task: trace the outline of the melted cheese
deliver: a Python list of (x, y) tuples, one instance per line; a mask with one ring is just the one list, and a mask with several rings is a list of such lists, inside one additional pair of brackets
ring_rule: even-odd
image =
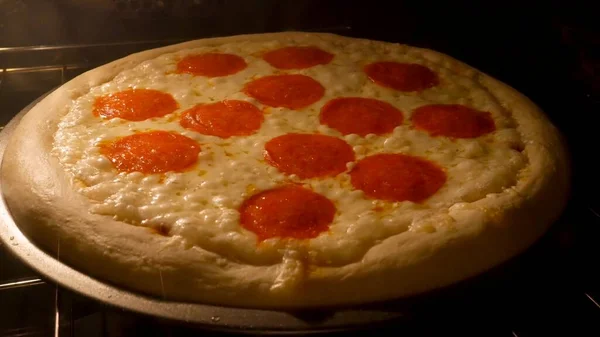
[[(269, 43), (244, 43), (202, 48), (163, 55), (121, 73), (109, 82), (93, 88), (76, 100), (55, 134), (54, 153), (73, 179), (78, 190), (92, 202), (90, 212), (105, 215), (132, 225), (153, 227), (160, 225), (170, 228), (170, 234), (179, 237), (189, 246), (195, 246), (252, 264), (269, 264), (280, 261), (292, 251), (318, 265), (342, 265), (359, 260), (370, 247), (388, 237), (407, 231), (431, 231), (452, 229), (453, 223), (447, 215), (453, 205), (475, 201), (489, 194), (499, 193), (515, 184), (518, 171), (526, 165), (526, 158), (517, 149), (523, 145), (512, 119), (492, 95), (472, 79), (456, 74), (442, 64), (433, 63), (411, 49), (384, 50), (388, 47), (320, 42), (317, 46), (336, 55), (332, 63), (292, 72), (308, 75), (320, 82), (326, 89), (325, 96), (318, 102), (297, 112), (282, 108), (267, 108), (241, 92), (243, 85), (254, 78), (278, 72), (257, 55), (265, 51), (284, 46), (284, 42), (274, 41)], [(438, 192), (423, 203), (378, 201), (366, 198), (362, 192), (352, 188), (347, 171), (333, 178), (300, 180), (294, 176), (286, 176), (267, 164), (263, 158), (264, 144), (270, 139), (289, 132), (321, 133), (345, 139), (353, 148), (358, 160), (374, 153), (402, 153), (419, 156), (435, 161), (447, 170), (448, 180)], [(278, 186), (287, 181), (301, 182), (332, 200), (338, 210), (329, 232), (307, 241), (270, 239), (258, 245), (256, 235), (240, 227), (238, 208), (253, 193)], [(187, 172), (153, 175), (118, 173), (99, 151), (99, 143), (135, 133), (155, 129), (175, 131), (198, 141), (202, 147), (197, 164)], [(389, 102), (404, 113), (405, 122), (388, 135), (343, 136), (335, 130), (319, 124), (319, 109), (330, 99), (344, 96), (372, 97)], [(178, 115), (195, 104), (218, 101), (224, 99), (238, 99), (250, 102), (266, 111), (265, 122), (255, 135), (223, 139), (186, 130), (178, 124)], [(413, 108), (432, 103), (459, 103), (490, 112), (496, 124), (497, 131), (479, 138), (452, 140), (442, 137), (432, 137), (411, 127), (410, 118)], [(97, 97), (129, 88), (157, 89), (172, 94), (181, 107), (174, 114), (139, 122), (117, 119), (103, 120), (92, 115), (92, 104)], [(365, 64), (377, 60), (385, 52), (385, 59), (423, 64), (440, 74), (441, 85), (420, 93), (403, 93), (378, 86), (368, 80), (362, 70)], [(186, 55), (208, 51), (232, 53), (245, 57), (248, 67), (240, 72), (226, 77), (210, 79), (174, 73), (177, 61)], [(299, 269), (291, 262), (285, 265), (286, 274)], [(355, 163), (347, 163), (348, 172)]]

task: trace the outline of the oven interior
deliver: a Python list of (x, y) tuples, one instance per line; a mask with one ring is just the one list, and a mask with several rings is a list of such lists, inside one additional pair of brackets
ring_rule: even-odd
[[(202, 37), (292, 30), (317, 31), (410, 44), (447, 53), (501, 80), (523, 92), (544, 109), (567, 138), (573, 161), (573, 188), (570, 202), (563, 216), (542, 240), (521, 256), (465, 284), (402, 308), (402, 317), (374, 325), (353, 327), (328, 334), (347, 334), (350, 330), (390, 335), (404, 332), (413, 336), (427, 336), (448, 333), (483, 336), (545, 336), (557, 334), (572, 336), (600, 336), (600, 279), (596, 270), (600, 253), (600, 208), (598, 166), (595, 162), (597, 126), (591, 120), (600, 107), (600, 34), (591, 9), (558, 2), (530, 5), (504, 3), (500, 5), (451, 3), (334, 1), (136, 0), (100, 0), (0, 1), (0, 125), (4, 125), (23, 108), (42, 95), (82, 72), (137, 51)], [(0, 336), (152, 336), (223, 335), (233, 332), (209, 331), (138, 314), (93, 301), (48, 281), (11, 255), (0, 242)], [(319, 320), (318, 315), (308, 315), (307, 320)], [(244, 331), (254, 333), (273, 333), (262, 331)]]

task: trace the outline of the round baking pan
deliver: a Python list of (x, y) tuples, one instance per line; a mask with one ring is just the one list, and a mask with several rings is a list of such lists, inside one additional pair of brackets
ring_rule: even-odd
[[(51, 256), (39, 248), (25, 236), (13, 219), (2, 197), (0, 201), (0, 238), (7, 248), (25, 263), (38, 272), (46, 279), (55, 282), (61, 286), (103, 303), (138, 313), (157, 317), (166, 320), (214, 330), (260, 333), (282, 332), (291, 333), (295, 332), (308, 333), (330, 332), (361, 327), (374, 327), (380, 324), (401, 324), (414, 319), (417, 316), (431, 316), (440, 311), (447, 313), (448, 308), (455, 308), (463, 303), (465, 299), (480, 297), (482, 291), (489, 293), (489, 289), (498, 289), (497, 284), (504, 284), (503, 288), (515, 278), (515, 267), (522, 270), (524, 264), (531, 265), (532, 261), (524, 262), (523, 255), (476, 277), (446, 288), (410, 298), (355, 307), (313, 309), (295, 312), (245, 309), (189, 303), (175, 302), (149, 297), (131, 292), (88, 276), (60, 262), (60, 256)], [(13, 130), (23, 116), (36, 104), (46, 96), (44, 95), (25, 108), (11, 120), (0, 133), (0, 162), (2, 161), (6, 143)], [(544, 252), (549, 248), (539, 241), (531, 250)], [(551, 230), (545, 237), (555, 237)], [(3, 190), (0, 182), (0, 195)]]

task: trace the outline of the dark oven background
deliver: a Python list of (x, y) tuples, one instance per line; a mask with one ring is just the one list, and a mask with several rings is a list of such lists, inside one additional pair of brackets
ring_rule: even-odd
[[(596, 115), (600, 107), (599, 36), (595, 13), (591, 5), (579, 6), (570, 2), (489, 2), (476, 3), (417, 1), (343, 1), (141, 0), (68, 0), (40, 1), (0, 0), (0, 125), (4, 125), (24, 107), (39, 96), (84, 71), (136, 51), (195, 38), (289, 30), (326, 31), (352, 36), (406, 43), (445, 52), (505, 82), (526, 94), (544, 109), (565, 135), (572, 154), (574, 187), (571, 201), (563, 218), (540, 243), (514, 262), (472, 284), (467, 292), (459, 291), (409, 311), (406, 319), (375, 327), (378, 334), (406, 332), (417, 336), (445, 333), (485, 336), (545, 336), (558, 333), (574, 336), (600, 336), (600, 281), (594, 270), (598, 267), (600, 211), (598, 168), (595, 157), (598, 150)], [(105, 306), (72, 293), (45, 281), (7, 253), (0, 243), (0, 336), (121, 336), (188, 335), (192, 330)]]

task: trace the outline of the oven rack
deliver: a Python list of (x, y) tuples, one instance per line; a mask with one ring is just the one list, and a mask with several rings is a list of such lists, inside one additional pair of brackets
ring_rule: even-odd
[[(509, 290), (503, 286), (496, 289), (502, 296), (494, 296), (488, 299), (469, 299), (469, 304), (482, 305), (465, 311), (487, 325), (484, 329), (472, 331), (466, 327), (473, 323), (468, 318), (464, 323), (440, 320), (442, 326), (416, 318), (409, 321), (378, 328), (380, 333), (404, 331), (419, 335), (428, 335), (437, 331), (454, 331), (485, 336), (542, 336), (565, 329), (573, 336), (600, 335), (597, 322), (600, 318), (600, 289), (597, 278), (592, 275), (597, 262), (591, 256), (574, 263), (570, 262), (594, 251), (584, 245), (596, 243), (587, 235), (595, 234), (600, 223), (600, 215), (592, 208), (588, 207), (589, 202), (577, 196), (570, 205), (562, 225), (550, 237), (550, 257), (560, 259), (561, 270), (552, 270), (553, 264), (541, 271), (542, 277), (529, 275), (522, 289), (510, 289), (516, 282), (509, 282)], [(195, 330), (107, 306), (90, 300), (43, 279), (11, 256), (0, 244), (0, 336), (87, 336), (158, 335), (177, 336), (192, 335)], [(0, 125), (4, 125), (27, 104), (52, 89), (87, 70), (134, 52), (179, 42), (182, 40), (153, 40), (102, 44), (88, 44), (0, 48)], [(561, 282), (553, 282), (551, 287), (535, 284), (549, 275), (558, 277)], [(478, 309), (489, 310), (495, 315), (507, 309), (501, 317), (488, 317)], [(533, 260), (548, 252), (548, 246), (533, 253)], [(325, 31), (346, 32), (350, 27), (336, 27)], [(502, 298), (507, 292), (514, 295)], [(431, 315), (439, 319), (439, 312)], [(456, 315), (448, 313), (453, 320)]]

